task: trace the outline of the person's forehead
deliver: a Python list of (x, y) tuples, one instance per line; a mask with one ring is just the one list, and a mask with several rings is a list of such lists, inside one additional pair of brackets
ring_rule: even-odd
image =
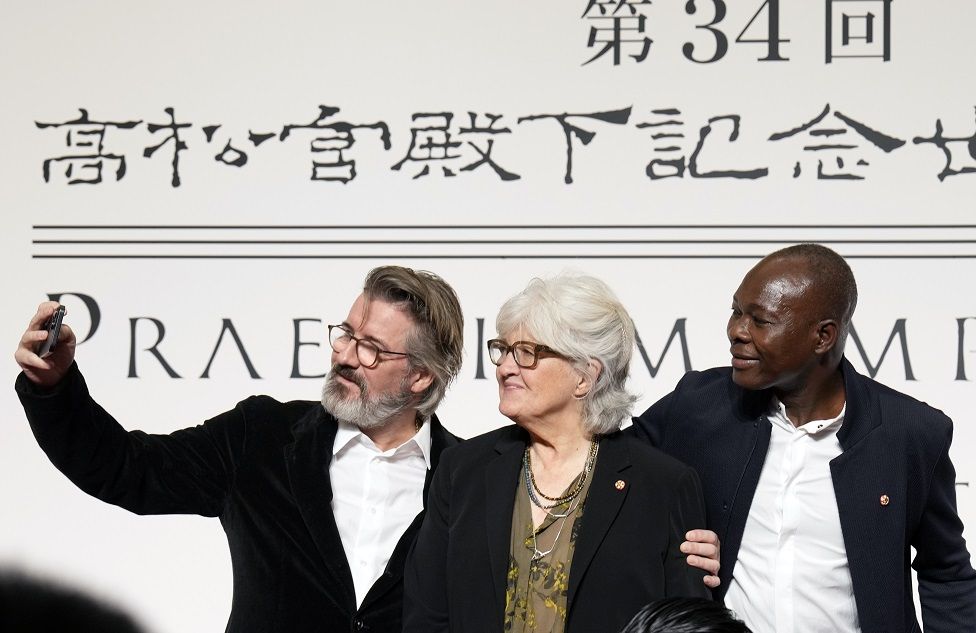
[(741, 301), (755, 301), (762, 304), (784, 305), (788, 304), (792, 307), (803, 299), (810, 298), (814, 288), (814, 281), (808, 269), (800, 262), (789, 260), (775, 260), (768, 262), (762, 262), (749, 272), (737, 292)]

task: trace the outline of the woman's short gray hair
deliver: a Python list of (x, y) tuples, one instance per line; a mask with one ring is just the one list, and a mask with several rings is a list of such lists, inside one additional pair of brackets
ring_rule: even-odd
[(603, 368), (583, 402), (583, 423), (586, 430), (595, 435), (608, 434), (618, 429), (623, 419), (630, 416), (636, 397), (625, 389), (635, 341), (635, 329), (631, 318), (612, 290), (602, 281), (592, 276), (572, 273), (563, 273), (547, 279), (533, 278), (523, 291), (509, 299), (501, 308), (496, 319), (496, 331), (503, 336), (516, 332), (520, 327), (537, 338), (537, 342), (547, 345), (567, 357), (577, 370), (592, 378), (588, 364), (591, 359), (599, 362)]

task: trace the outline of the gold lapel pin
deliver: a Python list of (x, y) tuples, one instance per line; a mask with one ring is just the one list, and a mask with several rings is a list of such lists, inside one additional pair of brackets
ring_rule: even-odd
[(623, 480), (617, 480), (614, 485), (617, 490), (620, 491), (624, 489), (627, 483)]
[(882, 494), (880, 497), (880, 505), (884, 507), (889, 505), (890, 501), (890, 497), (886, 494)]

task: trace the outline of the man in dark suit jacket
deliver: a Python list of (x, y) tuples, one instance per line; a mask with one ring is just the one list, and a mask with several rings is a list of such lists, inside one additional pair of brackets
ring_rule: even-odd
[(825, 247), (805, 243), (770, 254), (749, 272), (734, 295), (728, 328), (733, 366), (686, 374), (675, 390), (634, 421), (636, 433), (698, 470), (704, 486), (708, 526), (721, 539), (721, 587), (718, 593), (756, 633), (824, 631), (905, 632), (918, 631), (909, 566), (912, 546), (926, 633), (976, 632), (976, 574), (971, 565), (955, 503), (955, 474), (949, 455), (951, 420), (937, 410), (858, 374), (842, 354), (857, 296), (853, 275), (843, 258)]
[[(456, 294), (441, 278), (426, 272), (390, 266), (373, 269), (344, 323), (330, 327), (333, 367), (326, 380), (322, 402), (301, 401), (281, 403), (265, 396), (251, 397), (204, 424), (165, 435), (127, 432), (91, 398), (74, 358), (75, 337), (66, 325), (54, 353), (41, 359), (34, 348), (48, 336), (42, 326), (58, 306), (52, 302), (41, 304), (14, 356), (23, 369), (16, 386), (36, 438), (53, 463), (79, 487), (102, 500), (141, 514), (186, 513), (219, 517), (228, 539), (234, 570), (234, 595), (227, 631), (237, 633), (370, 631), (389, 632), (401, 629), (403, 563), (421, 522), (426, 491), (442, 450), (459, 441), (442, 427), (433, 412), (461, 365), (463, 320)], [(334, 488), (333, 481), (346, 482), (352, 490)], [(359, 551), (359, 537), (370, 544)]]

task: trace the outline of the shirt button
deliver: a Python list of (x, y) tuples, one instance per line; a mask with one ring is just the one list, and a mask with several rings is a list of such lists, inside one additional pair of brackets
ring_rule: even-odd
[(359, 563), (361, 567), (365, 567), (367, 564), (368, 563), (364, 560), (360, 560)]

